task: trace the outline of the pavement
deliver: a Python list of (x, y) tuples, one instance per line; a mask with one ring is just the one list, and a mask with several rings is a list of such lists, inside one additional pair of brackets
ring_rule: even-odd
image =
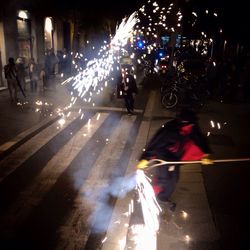
[[(207, 195), (201, 166), (196, 164), (190, 164), (181, 168), (181, 173), (179, 182), (173, 196), (173, 200), (177, 203), (176, 211), (172, 214), (166, 217), (160, 218), (160, 230), (155, 236), (157, 239), (157, 250), (177, 250), (192, 249), (213, 250), (220, 249), (220, 234), (215, 225), (215, 221), (210, 208)], [(55, 111), (56, 108), (62, 107), (66, 100), (70, 99), (68, 91), (63, 87), (58, 84), (55, 91), (51, 90), (43, 91), (39, 82), (38, 92), (34, 93), (27, 91), (27, 98), (20, 97), (20, 102), (17, 106), (10, 103), (7, 90), (0, 91), (0, 102), (1, 108), (0, 112), (1, 122), (0, 127), (2, 131), (9, 131), (6, 133), (1, 133), (0, 138), (0, 158), (11, 152), (31, 136), (50, 124), (59, 117)], [(136, 110), (138, 114), (143, 112), (143, 117), (126, 173), (126, 175), (132, 174), (140, 152), (150, 138), (163, 123), (175, 116), (175, 112), (163, 109), (159, 101), (159, 94), (157, 90), (150, 90), (147, 104), (144, 113), (141, 107)], [(129, 236), (129, 226), (131, 226), (131, 217), (122, 217), (121, 215), (126, 209), (132, 197), (130, 193), (126, 198), (117, 200), (105, 242), (103, 242), (102, 249), (109, 250), (121, 249), (121, 239)], [(217, 107), (219, 105), (213, 102), (209, 107), (199, 114), (204, 134), (208, 132), (208, 119)], [(123, 101), (117, 100), (115, 103), (107, 104), (106, 108), (116, 108), (123, 112), (126, 112), (123, 106)], [(118, 224), (116, 223), (118, 218), (124, 220)], [(224, 114), (229, 116), (230, 109)], [(224, 106), (221, 113), (228, 108)], [(222, 116), (217, 118), (222, 120)]]
[[(160, 222), (160, 229), (156, 236), (157, 240), (157, 247), (152, 246), (146, 249), (152, 249), (165, 250), (169, 249), (173, 250), (196, 249), (220, 249), (219, 244), (219, 233), (217, 232), (207, 198), (201, 166), (196, 164), (189, 164), (181, 168), (181, 173), (179, 182), (173, 196), (173, 201), (177, 203), (177, 207), (174, 213), (161, 217)], [(151, 91), (145, 111), (143, 119), (133, 151), (127, 172), (127, 175), (131, 174), (134, 170), (138, 154), (145, 144), (161, 125), (175, 116), (175, 112), (163, 109), (159, 101), (159, 95), (158, 91)], [(126, 206), (132, 198), (130, 195), (125, 201), (121, 200), (117, 202), (114, 214), (107, 235), (107, 239), (103, 245), (102, 249), (107, 250), (111, 249), (113, 250), (120, 249), (120, 242), (124, 235), (129, 235), (129, 231), (133, 223), (131, 225), (131, 218), (122, 218), (122, 211), (126, 212)], [(147, 242), (144, 237), (144, 245), (151, 246), (154, 237), (152, 237), (151, 242)], [(130, 227), (121, 229), (120, 224), (130, 225)], [(135, 235), (128, 236), (128, 238), (136, 237)], [(126, 248), (133, 249), (132, 246)], [(117, 225), (117, 221), (121, 222)]]

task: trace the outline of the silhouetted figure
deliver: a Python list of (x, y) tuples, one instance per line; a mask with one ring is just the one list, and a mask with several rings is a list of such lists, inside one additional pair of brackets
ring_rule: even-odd
[(126, 108), (128, 113), (128, 115), (132, 115), (134, 111), (134, 98), (133, 94), (137, 94), (138, 92), (138, 90), (135, 79), (134, 78), (130, 73), (128, 68), (125, 68), (122, 73), (122, 90)]
[(28, 66), (28, 70), (30, 81), (30, 88), (32, 92), (35, 92), (37, 89), (38, 74), (38, 70), (37, 65), (35, 62), (34, 58), (31, 58), (29, 63)]
[(25, 78), (26, 74), (25, 65), (24, 59), (21, 57), (19, 57), (16, 61), (17, 77), (21, 86), (23, 90), (26, 90), (26, 83)]
[(4, 69), (5, 77), (7, 80), (8, 88), (10, 96), (11, 102), (17, 102), (17, 86), (18, 88), (17, 79), (17, 69), (15, 63), (14, 58), (10, 57), (8, 61), (8, 64), (4, 66)]
[[(176, 118), (165, 123), (156, 133), (152, 138), (146, 147), (140, 158), (140, 161), (137, 166), (138, 169), (144, 169), (147, 165), (148, 161), (152, 159), (158, 159), (166, 161), (184, 161), (205, 159), (203, 164), (212, 164), (212, 161), (207, 158), (210, 151), (206, 138), (202, 133), (199, 127), (196, 115), (191, 109), (183, 109), (177, 116)], [(174, 191), (179, 178), (180, 165), (176, 164), (168, 164), (156, 167), (156, 172), (154, 176), (152, 184), (159, 204), (171, 210), (174, 210), (176, 205), (170, 200), (171, 196)]]

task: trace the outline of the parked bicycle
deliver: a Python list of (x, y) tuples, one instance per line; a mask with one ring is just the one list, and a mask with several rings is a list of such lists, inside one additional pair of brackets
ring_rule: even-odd
[(183, 75), (177, 74), (177, 76), (163, 86), (161, 90), (161, 102), (163, 106), (167, 109), (173, 108), (179, 105), (187, 105), (191, 106), (196, 109), (199, 109), (204, 106), (207, 102), (210, 94), (208, 90), (206, 78), (204, 76), (200, 77), (193, 75)]

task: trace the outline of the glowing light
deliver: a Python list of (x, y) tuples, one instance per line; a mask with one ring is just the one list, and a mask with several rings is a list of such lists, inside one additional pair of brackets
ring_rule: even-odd
[(213, 121), (211, 119), (210, 123), (212, 128), (216, 127), (215, 126)]
[(191, 239), (189, 235), (185, 235), (185, 239), (186, 243), (188, 243), (192, 240)]
[(34, 103), (39, 106), (43, 105), (43, 102), (38, 100)]
[(182, 211), (181, 213), (183, 218), (186, 219), (187, 219), (188, 215), (185, 211)]
[[(130, 239), (135, 247), (134, 249), (140, 250), (144, 250), (147, 245), (147, 249), (156, 250), (157, 242), (156, 237), (157, 239), (157, 233), (159, 229), (159, 221), (158, 217), (161, 210), (159, 205), (156, 200), (155, 196), (154, 191), (150, 183), (150, 179), (146, 176), (142, 170), (137, 170), (134, 178), (136, 183), (132, 185), (136, 185), (137, 195), (138, 193), (138, 199), (135, 201), (140, 203), (143, 215), (144, 223), (142, 224), (134, 224), (130, 225), (125, 222), (124, 226), (129, 228), (130, 232), (129, 234), (131, 235)], [(131, 215), (134, 211), (134, 202), (133, 198), (129, 204), (128, 211), (126, 214), (127, 216)]]
[(105, 237), (102, 241), (103, 244), (107, 239), (107, 237)]
[(18, 13), (18, 17), (24, 19), (28, 19), (29, 18), (27, 12), (28, 11), (20, 10)]
[(52, 21), (51, 17), (46, 17), (45, 22), (45, 29), (47, 32), (51, 32), (53, 29)]
[(58, 122), (61, 127), (66, 123), (64, 122), (66, 122), (64, 118), (61, 118), (61, 120), (60, 118)]
[(197, 13), (193, 12), (192, 13), (193, 15), (197, 17)]

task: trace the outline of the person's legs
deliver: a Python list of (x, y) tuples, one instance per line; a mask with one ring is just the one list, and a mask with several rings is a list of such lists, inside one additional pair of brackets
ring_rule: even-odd
[(18, 101), (17, 94), (17, 90), (18, 86), (17, 85), (17, 81), (15, 80), (13, 80), (14, 96), (15, 101)]
[(132, 94), (128, 94), (126, 97), (126, 105), (128, 112), (128, 113), (132, 114), (134, 110), (134, 102), (133, 95)]
[(34, 90), (36, 93), (37, 89), (37, 80), (34, 80)]
[(131, 94), (130, 101), (130, 106), (132, 113), (134, 110), (134, 99), (133, 94)]
[(13, 86), (12, 85), (11, 80), (7, 80), (7, 83), (10, 96), (11, 102), (13, 102), (14, 101), (12, 89)]
[(33, 91), (34, 85), (32, 84), (34, 84), (32, 79), (30, 79), (30, 89), (32, 93)]
[(125, 106), (127, 110), (128, 114), (131, 114), (130, 105), (130, 101), (128, 96), (124, 96)]
[(174, 171), (169, 171), (169, 166), (161, 166), (160, 168), (159, 166), (158, 173), (157, 182), (161, 189), (157, 196), (157, 199), (161, 206), (162, 205), (166, 205), (170, 210), (174, 210), (176, 206), (177, 205), (170, 200), (170, 199), (174, 191), (175, 191), (176, 185), (179, 179), (179, 166), (175, 166), (175, 167)]

